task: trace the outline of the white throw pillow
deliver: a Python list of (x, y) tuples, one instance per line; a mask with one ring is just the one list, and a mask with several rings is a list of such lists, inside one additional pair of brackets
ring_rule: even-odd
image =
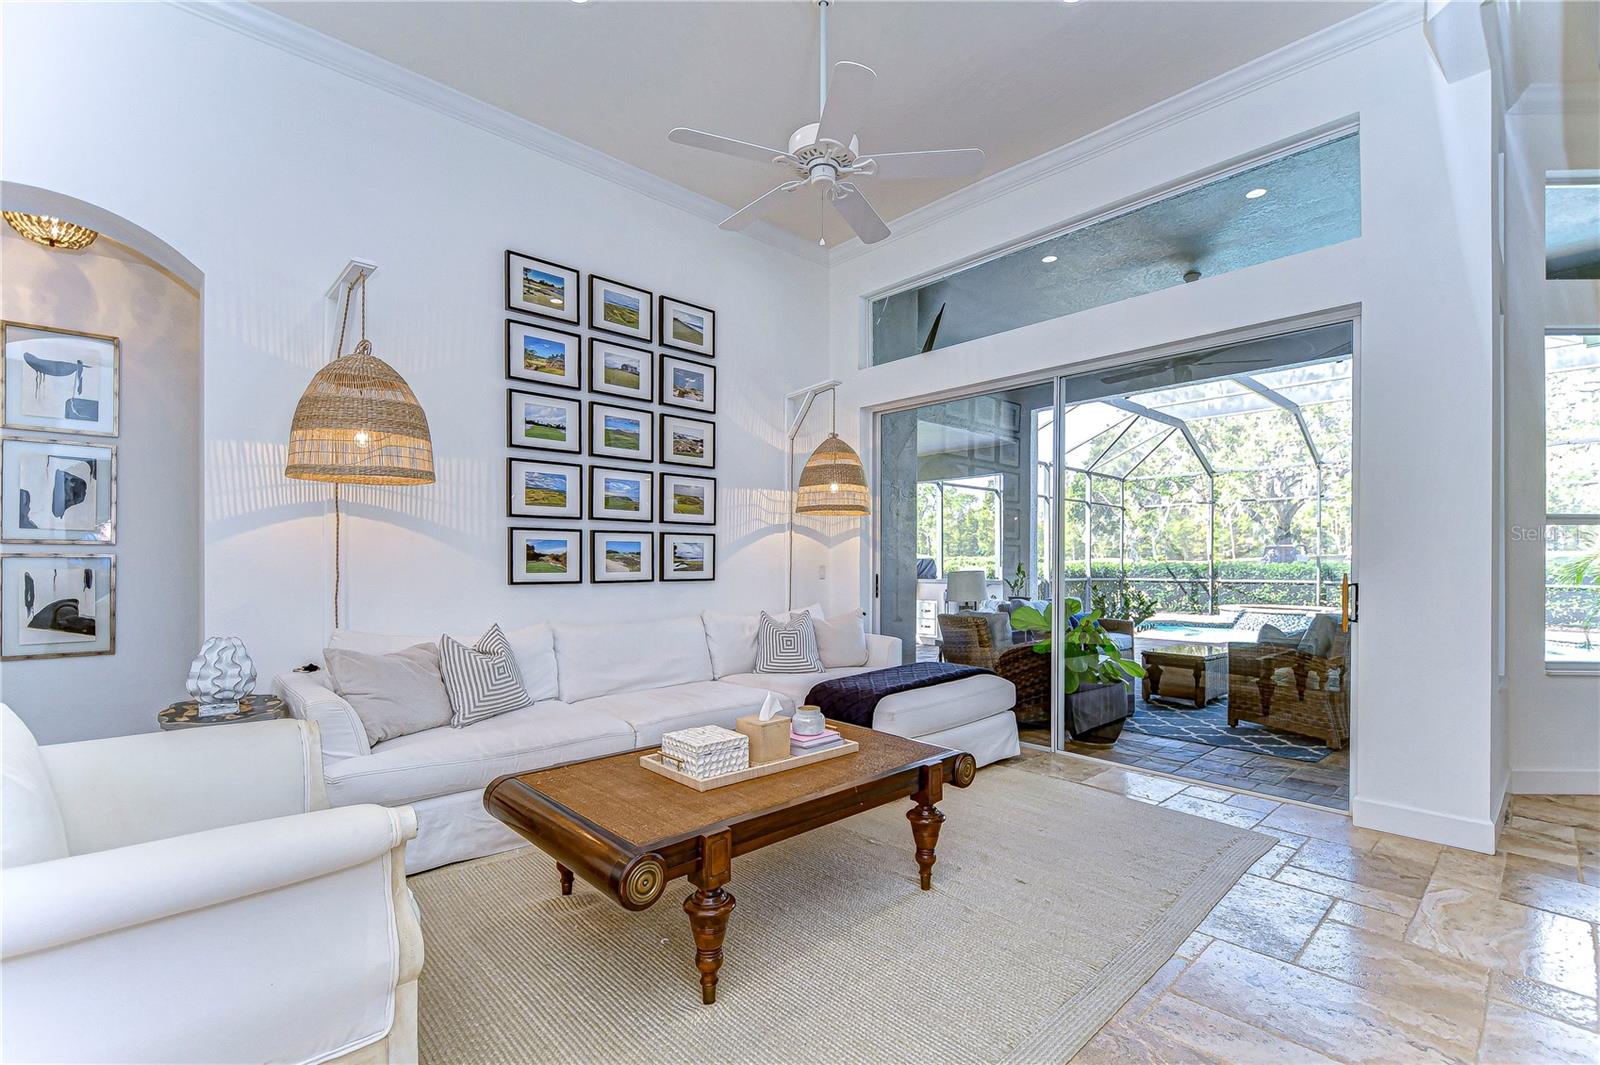
[(814, 627), (821, 663), (825, 668), (858, 667), (867, 664), (869, 655), (863, 618), (858, 614), (852, 613), (814, 621)]
[(324, 650), (324, 661), (334, 690), (355, 710), (373, 747), (387, 740), (451, 724), (453, 713), (441, 675), (438, 647), (431, 643), (421, 643), (390, 654), (374, 654), (330, 646)]
[(786, 621), (780, 622), (763, 610), (760, 617), (757, 636), (757, 652), (754, 672), (776, 674), (818, 673), (824, 671), (818, 650), (814, 626), (809, 611), (801, 611)]
[(499, 626), (495, 623), (471, 649), (447, 634), (441, 636), (439, 645), (441, 674), (453, 711), (451, 726), (458, 729), (501, 714), (525, 708), (532, 704), (509, 644)]

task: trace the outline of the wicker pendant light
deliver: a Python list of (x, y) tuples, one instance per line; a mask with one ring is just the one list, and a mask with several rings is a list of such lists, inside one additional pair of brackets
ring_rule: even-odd
[(802, 469), (795, 501), (795, 512), (801, 514), (861, 517), (871, 515), (870, 500), (865, 472), (861, 460), (855, 450), (838, 436), (836, 430), (836, 395), (834, 395), (834, 417), (831, 433), (813, 452)]

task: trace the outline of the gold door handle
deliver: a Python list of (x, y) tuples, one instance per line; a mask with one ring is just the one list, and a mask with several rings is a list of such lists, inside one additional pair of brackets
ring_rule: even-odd
[(1359, 584), (1350, 582), (1348, 572), (1341, 577), (1340, 610), (1340, 627), (1343, 632), (1348, 632), (1351, 623), (1358, 621), (1359, 615)]

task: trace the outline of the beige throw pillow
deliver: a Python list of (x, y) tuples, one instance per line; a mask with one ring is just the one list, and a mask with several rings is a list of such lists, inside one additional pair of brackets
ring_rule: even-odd
[(371, 654), (336, 648), (326, 648), (323, 656), (334, 690), (352, 706), (363, 725), (370, 743), (374, 746), (390, 739), (451, 724), (452, 707), (441, 676), (439, 648), (434, 644), (423, 643), (392, 654)]

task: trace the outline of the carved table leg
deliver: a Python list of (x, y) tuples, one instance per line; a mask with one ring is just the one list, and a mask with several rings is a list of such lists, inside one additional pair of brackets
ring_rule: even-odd
[(934, 804), (942, 797), (943, 769), (942, 765), (922, 769), (919, 791), (912, 796), (917, 805), (907, 813), (917, 848), (916, 853), (922, 891), (931, 890), (931, 873), (936, 860), (936, 846), (944, 816)]
[(718, 973), (723, 961), (723, 943), (728, 920), (735, 904), (735, 896), (719, 887), (710, 890), (698, 889), (684, 901), (683, 907), (689, 918), (696, 946), (696, 966), (700, 974), (703, 1004), (715, 1004)]
[(1201, 662), (1193, 667), (1194, 701), (1196, 707), (1203, 709), (1206, 704), (1207, 695), (1205, 679), (1205, 663)]
[(574, 874), (572, 870), (557, 862), (557, 867), (560, 878), (561, 892), (562, 896), (569, 896), (573, 893), (574, 879)]

